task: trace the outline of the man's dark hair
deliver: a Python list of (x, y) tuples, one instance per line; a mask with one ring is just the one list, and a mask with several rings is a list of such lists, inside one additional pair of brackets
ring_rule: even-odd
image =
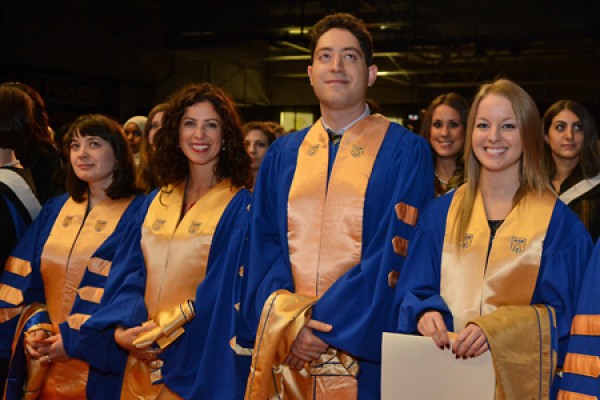
[(365, 23), (361, 20), (348, 13), (335, 13), (327, 16), (320, 20), (313, 28), (310, 34), (310, 41), (311, 59), (314, 58), (317, 43), (320, 37), (328, 31), (335, 28), (346, 30), (355, 36), (359, 43), (362, 51), (364, 55), (367, 66), (373, 65), (373, 41), (371, 36), (366, 27)]

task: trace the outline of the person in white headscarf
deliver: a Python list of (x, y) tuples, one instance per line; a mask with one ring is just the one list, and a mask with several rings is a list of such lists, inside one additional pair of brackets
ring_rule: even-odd
[(146, 122), (147, 124), (147, 116), (133, 116), (126, 121), (123, 126), (126, 138), (134, 156), (134, 159), (136, 166), (139, 165), (140, 159), (140, 147), (142, 140), (142, 134), (145, 130)]

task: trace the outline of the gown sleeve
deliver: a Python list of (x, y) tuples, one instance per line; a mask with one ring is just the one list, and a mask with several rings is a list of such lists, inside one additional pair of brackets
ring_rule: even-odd
[(120, 374), (124, 369), (128, 352), (117, 345), (114, 339), (114, 331), (117, 326), (128, 328), (135, 327), (146, 321), (148, 317), (144, 299), (144, 293), (146, 278), (146, 271), (140, 243), (141, 237), (141, 227), (147, 210), (153, 196), (149, 196), (141, 207), (136, 211), (136, 215), (127, 223), (120, 242), (115, 251), (110, 272), (106, 281), (103, 295), (99, 305), (92, 316), (79, 329), (79, 356), (94, 368), (100, 371)]
[(590, 396), (581, 398), (595, 398), (600, 396), (600, 381), (597, 374), (592, 373), (600, 355), (600, 293), (598, 289), (600, 285), (600, 244), (597, 243), (587, 267), (586, 274), (581, 289), (577, 306), (577, 312), (571, 327), (571, 336), (568, 347), (562, 382), (560, 386), (561, 394), (565, 396), (570, 395), (577, 399), (576, 395)]
[(45, 298), (42, 279), (40, 271), (40, 262), (41, 252), (56, 218), (68, 196), (66, 195), (49, 200), (38, 216), (28, 228), (24, 235), (14, 248), (5, 265), (5, 269), (0, 278), (0, 358), (9, 359), (11, 352), (11, 345), (22, 306), (36, 302), (45, 304)]
[(446, 215), (453, 196), (453, 191), (433, 201), (425, 211), (417, 226), (409, 248), (409, 254), (403, 271), (400, 277), (394, 300), (395, 305), (393, 315), (397, 318), (396, 331), (409, 334), (417, 333), (417, 325), (419, 316), (426, 311), (433, 310), (440, 312), (448, 329), (453, 331), (453, 323), (450, 310), (440, 295), (440, 271), (441, 259), (446, 223)]

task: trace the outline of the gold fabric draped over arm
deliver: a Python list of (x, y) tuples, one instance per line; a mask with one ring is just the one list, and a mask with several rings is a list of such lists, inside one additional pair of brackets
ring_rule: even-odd
[(492, 356), (496, 377), (496, 400), (533, 399), (549, 399), (552, 380), (556, 370), (556, 355), (552, 345), (552, 333), (556, 334), (556, 326), (555, 313), (553, 309), (544, 305), (531, 305), (529, 306), (506, 306), (497, 308), (494, 312), (479, 317), (470, 322), (477, 324), (484, 332), (487, 339)]
[[(304, 370), (292, 372), (289, 367), (283, 364), (300, 330), (307, 324), (311, 317), (311, 307), (316, 301), (315, 297), (298, 295), (284, 290), (278, 290), (272, 294), (265, 303), (259, 324), (255, 348), (245, 396), (245, 400), (259, 400), (285, 398), (287, 400), (303, 400), (308, 398), (306, 394), (312, 392), (313, 376), (319, 374), (323, 375), (356, 377), (359, 370), (358, 363), (350, 356), (331, 348), (316, 361), (305, 365)], [(327, 368), (323, 368), (322, 364), (326, 364)], [(319, 364), (319, 368), (312, 367)], [(329, 364), (332, 360), (336, 361)]]

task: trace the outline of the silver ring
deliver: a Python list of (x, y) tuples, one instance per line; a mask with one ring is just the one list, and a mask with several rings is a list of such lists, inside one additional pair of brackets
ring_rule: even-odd
[(47, 354), (46, 353), (45, 357), (47, 361), (47, 362), (49, 365), (52, 361), (49, 355)]

